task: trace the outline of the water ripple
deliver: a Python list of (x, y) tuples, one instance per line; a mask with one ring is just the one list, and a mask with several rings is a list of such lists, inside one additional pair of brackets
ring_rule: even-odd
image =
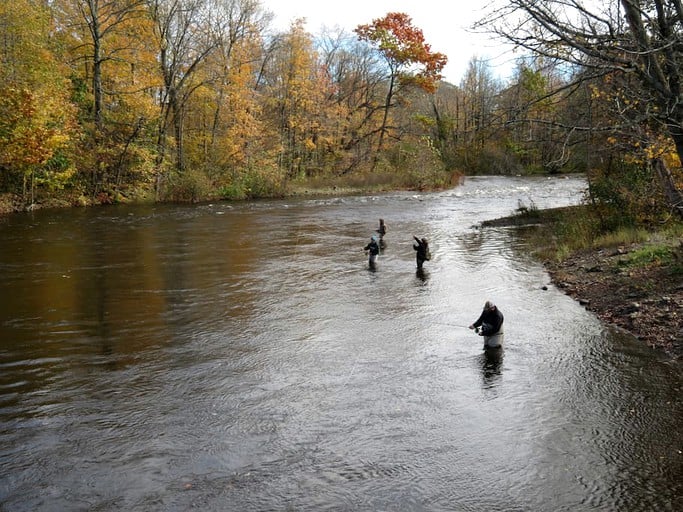
[[(3, 474), (0, 478), (0, 508), (19, 511), (82, 510), (314, 510), (473, 510), (671, 510), (681, 493), (679, 429), (681, 369), (661, 361), (635, 340), (605, 328), (589, 312), (551, 286), (541, 266), (520, 253), (511, 230), (473, 228), (481, 220), (509, 214), (523, 202), (550, 207), (578, 201), (583, 180), (484, 177), (468, 179), (457, 189), (435, 193), (398, 192), (362, 197), (292, 199), (224, 204), (131, 206), (72, 212), (42, 212), (0, 225), (5, 243), (0, 261), (0, 351), (0, 440)], [(467, 328), (490, 298), (505, 313), (506, 346), (498, 356), (483, 352), (481, 339)], [(362, 250), (381, 217), (387, 220), (386, 248), (372, 271)], [(416, 272), (412, 235), (429, 237), (434, 257), (421, 273)]]

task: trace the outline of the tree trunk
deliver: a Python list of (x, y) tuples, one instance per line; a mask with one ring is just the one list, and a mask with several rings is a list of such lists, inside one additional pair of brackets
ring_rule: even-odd
[(683, 108), (678, 108), (681, 112), (681, 116), (678, 116), (680, 120), (679, 122), (673, 121), (668, 121), (668, 131), (674, 142), (679, 160), (679, 162), (683, 167)]
[(379, 156), (379, 154), (383, 148), (383, 144), (384, 138), (387, 128), (389, 111), (391, 107), (391, 103), (394, 93), (395, 75), (393, 72), (390, 79), (389, 88), (385, 100), (385, 104), (383, 110), (383, 117), (380, 131), (379, 135), (379, 139), (377, 148), (377, 152)]
[(173, 116), (175, 140), (176, 158), (176, 169), (178, 173), (182, 173), (184, 169), (183, 125), (183, 107), (174, 95), (173, 109), (174, 113)]
[(95, 162), (92, 172), (92, 189), (93, 195), (97, 195), (102, 184), (101, 167), (101, 157), (100, 146), (102, 138), (103, 126), (102, 114), (103, 98), (102, 73), (102, 39), (99, 15), (99, 2), (90, 0), (89, 5), (91, 16), (90, 27), (93, 45), (92, 63), (93, 67), (92, 85), (93, 89), (93, 112), (94, 132), (93, 137)]
[(679, 215), (683, 217), (683, 192), (677, 188), (674, 178), (670, 170), (661, 158), (657, 158), (652, 161), (652, 165), (669, 202), (672, 207), (677, 211)]

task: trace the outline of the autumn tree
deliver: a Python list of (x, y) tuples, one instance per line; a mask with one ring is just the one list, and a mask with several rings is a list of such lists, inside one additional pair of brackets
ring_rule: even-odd
[(144, 130), (146, 122), (151, 116), (152, 99), (150, 92), (154, 85), (152, 66), (157, 67), (149, 47), (151, 25), (145, 0), (61, 0), (60, 9), (55, 10), (69, 47), (69, 60), (74, 63), (72, 78), (77, 89), (82, 83), (87, 91), (79, 101), (83, 113), (84, 127), (89, 137), (84, 141), (88, 147), (82, 160), (90, 168), (92, 192), (96, 194), (108, 189), (113, 184), (120, 185), (127, 159), (133, 151), (132, 147)]
[[(127, 23), (131, 18), (142, 17), (146, 14), (144, 7), (144, 0), (75, 0), (76, 8), (87, 28), (88, 40), (84, 40), (83, 45), (89, 48), (88, 56), (92, 71), (93, 106), (92, 110), (97, 140), (103, 128), (103, 104), (104, 100), (103, 67), (107, 61), (124, 58), (122, 54), (128, 50), (128, 45), (132, 45), (133, 40), (127, 38), (121, 46), (108, 44), (117, 30), (124, 30)], [(128, 64), (134, 67), (133, 61)]]
[(260, 153), (266, 151), (267, 143), (263, 140), (270, 135), (263, 121), (263, 109), (255, 84), (259, 62), (254, 59), (260, 49), (260, 41), (247, 39), (234, 44), (229, 55), (224, 56), (228, 61), (222, 83), (213, 89), (214, 98), (212, 104), (214, 108), (212, 113), (210, 129), (206, 134), (209, 138), (209, 149), (219, 172), (227, 171), (232, 176), (255, 165), (260, 159)]
[(339, 30), (335, 32), (326, 32), (319, 39), (318, 47), (322, 64), (333, 87), (330, 98), (337, 120), (335, 124), (339, 171), (342, 175), (351, 172), (364, 164), (372, 161), (371, 155), (374, 149), (373, 138), (380, 130), (380, 121), (377, 114), (383, 111), (381, 99), (385, 97), (385, 68), (376, 51), (353, 35)]
[[(631, 105), (651, 105), (655, 108), (643, 108), (644, 116), (623, 116), (624, 110), (629, 108), (615, 96), (615, 121), (622, 124), (623, 131), (632, 130), (644, 133), (639, 127), (646, 125), (670, 138), (678, 158), (677, 167), (680, 174), (683, 157), (683, 108), (681, 84), (683, 77), (683, 52), (681, 48), (681, 35), (683, 31), (683, 5), (680, 0), (609, 0), (599, 3), (588, 3), (581, 0), (550, 0), (543, 2), (532, 0), (511, 0), (501, 6), (479, 25), (490, 28), (506, 40), (538, 56), (578, 67), (585, 72), (573, 75), (580, 80), (589, 80), (608, 75), (619, 77), (635, 76), (640, 85)], [(667, 179), (673, 202), (683, 201), (683, 195), (675, 192), (675, 179)]]
[(404, 86), (415, 85), (428, 92), (434, 92), (441, 77), (441, 72), (447, 62), (447, 57), (440, 53), (432, 51), (430, 45), (426, 43), (423, 33), (420, 29), (412, 25), (412, 19), (405, 13), (390, 12), (384, 17), (373, 20), (372, 23), (358, 26), (355, 31), (360, 40), (369, 42), (383, 57), (387, 67), (387, 89), (384, 102), (377, 146), (377, 153), (381, 152), (384, 140), (390, 131), (389, 120), (389, 112), (395, 105), (394, 98)]
[(303, 20), (296, 20), (287, 33), (281, 35), (277, 51), (269, 66), (271, 78), (269, 82), (269, 109), (277, 125), (281, 140), (281, 148), (280, 163), (287, 172), (290, 177), (305, 175), (320, 167), (328, 141), (326, 113), (329, 104), (331, 84), (319, 61), (312, 36), (306, 31)]
[(203, 169), (214, 186), (218, 187), (225, 196), (240, 197), (256, 194), (267, 195), (279, 181), (279, 176), (273, 171), (277, 144), (277, 133), (264, 121), (262, 93), (258, 88), (258, 79), (264, 57), (264, 41), (263, 34), (270, 20), (269, 14), (262, 10), (257, 0), (241, 0), (222, 3), (217, 15), (215, 28), (219, 41), (219, 47), (206, 60), (206, 72), (214, 75), (197, 93), (189, 106), (190, 112), (188, 123), (194, 143), (188, 151), (188, 160), (193, 167)]
[(162, 82), (158, 100), (160, 108), (157, 141), (157, 161), (160, 166), (166, 157), (167, 138), (170, 127), (172, 131), (175, 148), (175, 170), (181, 173), (184, 169), (184, 126), (187, 103), (205, 81), (214, 79), (210, 73), (201, 69), (208, 57), (219, 47), (220, 41), (214, 29), (215, 12), (208, 0), (148, 0), (154, 27), (154, 36)]
[(257, 84), (258, 71), (263, 59), (263, 34), (271, 19), (271, 15), (263, 10), (258, 0), (237, 0), (223, 3), (218, 19), (220, 28), (220, 45), (212, 60), (219, 70), (218, 79), (212, 86), (215, 109), (213, 113), (210, 133), (211, 147), (218, 158), (225, 163), (221, 166), (232, 170), (248, 167), (255, 157), (254, 151), (262, 146), (257, 142), (260, 137), (265, 135), (261, 120), (261, 106), (258, 101)]
[(69, 89), (63, 68), (57, 60), (51, 48), (50, 34), (53, 30), (49, 11), (42, 3), (37, 4), (29, 0), (16, 0), (11, 3), (5, 2), (0, 3), (0, 30), (3, 34), (0, 49), (0, 188), (10, 192), (21, 193), (24, 200), (33, 203), (36, 185), (44, 185), (48, 188), (59, 188), (68, 183), (74, 173), (74, 165), (70, 151), (76, 137), (75, 112), (69, 98)]

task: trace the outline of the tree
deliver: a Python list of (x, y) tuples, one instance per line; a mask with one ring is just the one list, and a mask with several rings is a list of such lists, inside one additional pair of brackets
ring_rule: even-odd
[(269, 66), (271, 75), (269, 94), (270, 110), (281, 138), (280, 166), (287, 171), (290, 178), (314, 172), (320, 165), (329, 141), (327, 116), (331, 95), (331, 83), (321, 64), (311, 35), (305, 29), (303, 20), (295, 20), (287, 33), (281, 35), (277, 51)]
[(327, 33), (320, 39), (319, 48), (324, 68), (333, 86), (331, 99), (337, 120), (335, 134), (339, 165), (342, 174), (349, 173), (365, 163), (372, 162), (373, 138), (379, 131), (379, 121), (376, 114), (382, 111), (382, 103), (380, 99), (384, 97), (385, 67), (379, 55), (370, 46), (359, 40), (356, 36), (339, 31), (335, 33)]
[(220, 181), (223, 173), (228, 170), (233, 174), (249, 165), (254, 157), (254, 151), (260, 147), (259, 139), (266, 136), (260, 121), (261, 110), (256, 89), (257, 71), (262, 59), (263, 49), (262, 34), (269, 20), (269, 15), (262, 10), (257, 0), (227, 0), (216, 4), (214, 30), (219, 46), (207, 57), (201, 73), (203, 85), (198, 89), (188, 107), (188, 130), (192, 131), (197, 147), (189, 148), (188, 153), (194, 153), (189, 161), (192, 166), (203, 168)]
[(482, 148), (486, 140), (486, 131), (490, 129), (494, 113), (495, 101), (499, 88), (494, 79), (486, 61), (475, 57), (470, 60), (465, 76), (461, 83), (464, 103), (462, 107), (463, 112), (463, 128), (469, 143), (478, 149)]
[(208, 56), (218, 48), (220, 43), (213, 28), (213, 18), (216, 14), (207, 0), (149, 0), (152, 20), (154, 24), (154, 33), (163, 85), (159, 95), (160, 117), (157, 140), (158, 164), (162, 163), (165, 157), (168, 126), (172, 125), (175, 144), (175, 167), (178, 172), (182, 172), (184, 168), (184, 153), (183, 148), (185, 107), (192, 96), (211, 75), (206, 74), (202, 77), (199, 72)]
[[(26, 0), (15, 0), (11, 5), (7, 2), (0, 3), (0, 25), (3, 35), (3, 43), (0, 47), (0, 188), (12, 192), (21, 191), (24, 200), (34, 201), (35, 184), (43, 184), (51, 188), (58, 188), (64, 185), (74, 173), (73, 161), (69, 157), (69, 150), (77, 134), (74, 109), (69, 99), (69, 88), (61, 66), (51, 51), (49, 37), (51, 26), (49, 13), (43, 5)], [(29, 199), (28, 192), (29, 186), (31, 194)]]
[(567, 98), (561, 93), (553, 93), (556, 89), (560, 89), (564, 84), (556, 74), (552, 65), (547, 65), (540, 59), (529, 59), (519, 64), (509, 86), (500, 94), (499, 105), (505, 128), (507, 148), (525, 168), (555, 170), (567, 163), (568, 157), (562, 149), (561, 142), (567, 135), (562, 128), (560, 116), (565, 110), (561, 107), (567, 103)]
[(415, 85), (429, 92), (435, 92), (437, 84), (441, 78), (441, 72), (447, 62), (447, 56), (437, 52), (432, 52), (430, 45), (425, 42), (423, 33), (420, 29), (413, 26), (411, 18), (405, 13), (390, 12), (383, 18), (374, 19), (370, 24), (360, 25), (354, 30), (360, 40), (368, 42), (376, 48), (383, 57), (388, 68), (388, 85), (383, 108), (383, 116), (380, 129), (377, 152), (381, 152), (384, 139), (388, 131), (388, 118), (390, 109), (394, 106), (394, 97), (402, 86)]
[(152, 57), (149, 50), (150, 22), (145, 0), (63, 0), (64, 11), (58, 11), (62, 18), (60, 22), (71, 36), (71, 59), (84, 63), (84, 70), (81, 74), (83, 82), (89, 84), (91, 88), (88, 100), (81, 103), (87, 128), (90, 158), (85, 159), (90, 167), (92, 191), (96, 194), (111, 185), (112, 178), (107, 169), (116, 168), (116, 183), (120, 184), (126, 154), (130, 152), (131, 145), (142, 129), (152, 103), (147, 91), (153, 87), (149, 70)]
[[(143, 15), (144, 0), (76, 0), (76, 6), (87, 27), (90, 39), (85, 45), (90, 48), (90, 60), (92, 67), (92, 87), (94, 100), (93, 115), (96, 134), (95, 139), (102, 132), (103, 124), (103, 103), (104, 99), (103, 82), (103, 66), (107, 61), (120, 58), (117, 54), (125, 49), (120, 47), (106, 47), (106, 40), (119, 28), (127, 22), (130, 18)], [(129, 39), (126, 43), (130, 43)]]
[[(488, 27), (508, 41), (541, 57), (559, 61), (585, 71), (574, 75), (579, 80), (585, 81), (608, 75), (619, 77), (636, 76), (641, 84), (636, 97), (631, 99), (631, 105), (651, 105), (655, 107), (639, 110), (644, 115), (620, 116), (624, 128), (643, 132), (638, 125), (649, 125), (656, 132), (665, 132), (673, 141), (680, 165), (683, 160), (683, 108), (681, 83), (683, 79), (683, 45), (680, 40), (683, 29), (683, 5), (680, 0), (607, 0), (599, 4), (589, 4), (581, 0), (548, 0), (544, 2), (533, 0), (510, 0), (478, 25)], [(618, 115), (623, 114), (629, 107), (621, 102)]]

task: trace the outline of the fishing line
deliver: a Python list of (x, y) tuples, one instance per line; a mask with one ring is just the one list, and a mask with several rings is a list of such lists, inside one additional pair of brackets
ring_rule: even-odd
[(432, 322), (438, 325), (442, 325), (446, 326), (455, 327), (465, 328), (469, 329), (469, 326), (458, 324), (454, 324), (442, 322)]

